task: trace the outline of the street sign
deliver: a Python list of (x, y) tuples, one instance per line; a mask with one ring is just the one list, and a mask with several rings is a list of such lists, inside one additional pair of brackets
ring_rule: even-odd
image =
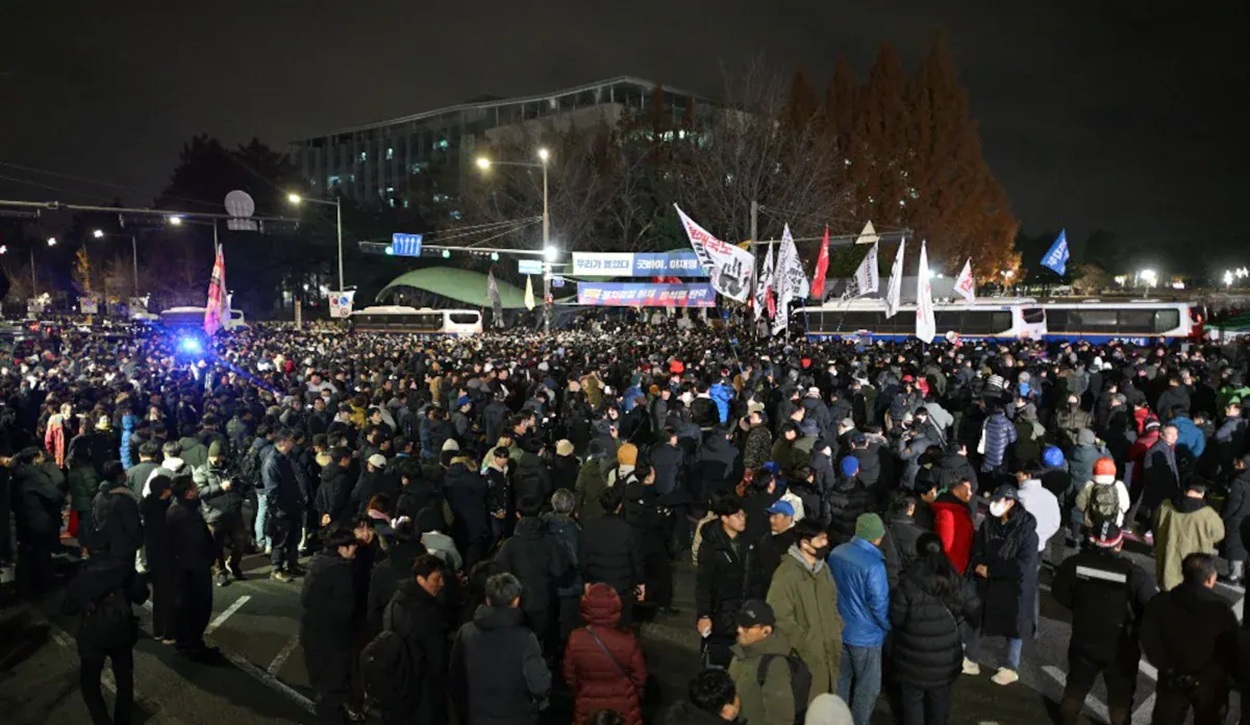
[(389, 249), (390, 254), (397, 256), (417, 257), (421, 256), (422, 235), (418, 234), (393, 233), (392, 238), (392, 243)]
[(543, 272), (543, 264), (541, 260), (531, 259), (517, 259), (518, 269), (518, 273), (524, 275), (541, 275)]
[(565, 286), (565, 281), (563, 277), (553, 276), (551, 279), (551, 286), (554, 288), (561, 288)]

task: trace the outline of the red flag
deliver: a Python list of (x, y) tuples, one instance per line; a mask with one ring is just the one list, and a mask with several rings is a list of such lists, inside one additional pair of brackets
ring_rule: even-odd
[(823, 296), (825, 283), (825, 279), (829, 263), (829, 231), (826, 225), (823, 240), (816, 265), (815, 272), (811, 284), (810, 294), (811, 298), (818, 300), (823, 300)]
[(218, 244), (216, 250), (216, 255), (209, 284), (204, 323), (204, 328), (206, 333), (211, 336), (221, 327), (223, 317), (228, 314), (224, 258), (222, 246)]

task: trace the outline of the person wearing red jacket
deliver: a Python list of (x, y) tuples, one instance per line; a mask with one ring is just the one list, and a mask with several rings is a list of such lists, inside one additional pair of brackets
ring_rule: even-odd
[(931, 505), (934, 522), (934, 531), (942, 541), (944, 551), (954, 567), (961, 575), (965, 573), (971, 556), (975, 530), (970, 505), (972, 494), (972, 485), (970, 480), (964, 478), (936, 498)]
[(619, 628), (621, 601), (616, 591), (606, 583), (596, 583), (588, 586), (580, 604), (581, 615), (587, 625), (572, 632), (566, 646), (563, 665), (563, 676), (574, 696), (574, 724), (582, 725), (600, 710), (612, 710), (623, 716), (627, 725), (643, 725), (643, 718), (641, 705), (647, 677), (647, 668), (640, 645), (632, 630)]
[(1123, 482), (1129, 491), (1132, 504), (1124, 519), (1124, 525), (1126, 529), (1134, 525), (1141, 503), (1144, 491), (1143, 478), (1143, 465), (1146, 454), (1155, 444), (1159, 439), (1161, 431), (1161, 425), (1158, 419), (1152, 417), (1145, 422), (1138, 438), (1129, 448), (1126, 459), (1126, 469)]

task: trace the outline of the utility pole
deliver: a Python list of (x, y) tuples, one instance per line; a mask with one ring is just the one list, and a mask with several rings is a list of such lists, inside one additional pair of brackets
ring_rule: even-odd
[(758, 217), (759, 205), (757, 201), (752, 200), (750, 204), (750, 239), (754, 242), (758, 240)]

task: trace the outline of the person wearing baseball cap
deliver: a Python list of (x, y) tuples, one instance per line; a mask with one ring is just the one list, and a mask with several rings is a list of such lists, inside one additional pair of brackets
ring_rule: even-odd
[(1003, 483), (990, 496), (989, 513), (974, 538), (970, 569), (974, 576), (983, 607), (979, 625), (968, 637), (964, 673), (979, 674), (978, 659), (983, 638), (987, 636), (1002, 637), (1007, 640), (1007, 660), (991, 679), (998, 685), (1008, 685), (1017, 681), (1022, 648), (1024, 638), (1034, 636), (1040, 554), (1036, 519), (1021, 505), (1016, 486)]
[(1137, 624), (1157, 590), (1152, 579), (1143, 568), (1122, 555), (1123, 531), (1114, 520), (1103, 520), (1090, 529), (1087, 538), (1090, 545), (1063, 562), (1056, 571), (1052, 586), (1056, 601), (1072, 612), (1072, 627), (1068, 653), (1068, 674), (1060, 705), (1061, 722), (1077, 723), (1085, 699), (1101, 672), (1107, 687), (1107, 701), (1111, 722), (1128, 722), (1131, 718), (1133, 699), (1140, 657)]
[(754, 545), (749, 575), (754, 583), (753, 590), (765, 594), (771, 585), (772, 578), (782, 559), (796, 541), (794, 527), (798, 515), (791, 501), (780, 499), (764, 511), (768, 515), (769, 531), (762, 535)]
[(771, 606), (762, 600), (749, 600), (744, 602), (737, 615), (737, 642), (731, 649), (733, 657), (728, 669), (740, 699), (740, 716), (746, 723), (794, 723), (796, 711), (806, 708), (806, 701), (796, 707), (787, 658), (792, 650), (792, 643), (785, 633), (778, 629), (775, 615)]

